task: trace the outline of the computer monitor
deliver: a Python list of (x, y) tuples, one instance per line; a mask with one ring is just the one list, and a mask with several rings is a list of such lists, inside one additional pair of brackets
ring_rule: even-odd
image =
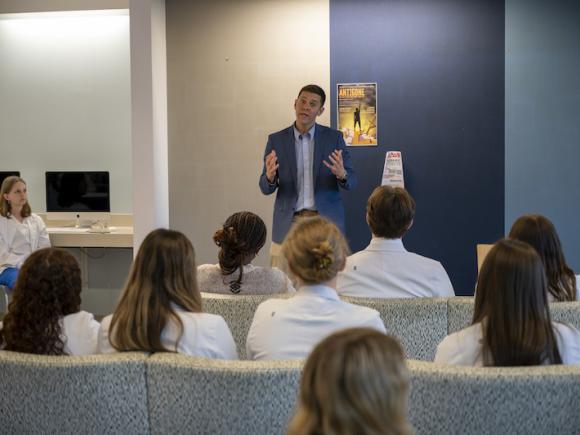
[(109, 171), (56, 171), (54, 172), (46, 172), (46, 202), (47, 220), (75, 220), (77, 225), (82, 224), (93, 224), (97, 222), (106, 222), (110, 220), (110, 196)]
[(0, 186), (2, 185), (3, 181), (7, 178), (11, 176), (16, 176), (20, 177), (20, 172), (18, 171), (0, 171)]

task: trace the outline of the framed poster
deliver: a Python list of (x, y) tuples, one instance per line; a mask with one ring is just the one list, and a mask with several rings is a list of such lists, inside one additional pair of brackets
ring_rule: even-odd
[(338, 128), (343, 134), (344, 140), (348, 146), (377, 146), (377, 83), (345, 83), (343, 84), (337, 84), (337, 124)]

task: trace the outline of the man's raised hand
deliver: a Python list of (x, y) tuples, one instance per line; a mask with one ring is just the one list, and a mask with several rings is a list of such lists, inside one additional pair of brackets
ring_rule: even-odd
[(273, 184), (275, 180), (277, 171), (279, 166), (275, 150), (272, 150), (266, 157), (265, 161), (266, 169), (266, 178), (268, 179), (269, 183)]
[(344, 180), (346, 177), (346, 171), (344, 167), (342, 156), (342, 150), (337, 150), (335, 149), (328, 158), (331, 163), (328, 163), (325, 159), (323, 162), (325, 166), (329, 168), (332, 173), (339, 179)]

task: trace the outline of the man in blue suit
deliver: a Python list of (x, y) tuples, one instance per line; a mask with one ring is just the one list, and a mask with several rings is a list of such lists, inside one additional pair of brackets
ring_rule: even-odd
[(273, 265), (278, 265), (277, 252), (293, 221), (300, 216), (323, 215), (334, 222), (345, 233), (344, 210), (338, 187), (348, 190), (356, 186), (356, 175), (350, 163), (350, 157), (341, 132), (315, 123), (316, 118), (323, 113), (326, 96), (322, 88), (316, 85), (307, 85), (301, 89), (294, 103), (296, 119), (292, 126), (270, 135), (265, 149), (263, 170), (259, 182), (260, 189), (266, 196), (277, 191), (273, 214), (272, 247), (271, 252)]

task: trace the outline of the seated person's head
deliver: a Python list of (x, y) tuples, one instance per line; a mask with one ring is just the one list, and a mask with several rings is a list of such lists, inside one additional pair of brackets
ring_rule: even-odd
[(375, 330), (364, 328), (355, 328), (340, 331), (329, 336), (319, 343), (311, 353), (305, 365), (301, 381), (297, 411), (289, 426), (288, 435), (341, 434), (410, 434), (412, 431), (406, 419), (409, 382), (403, 351), (396, 340)]
[(397, 239), (402, 238), (412, 225), (415, 212), (415, 202), (411, 196), (405, 189), (399, 187), (381, 186), (375, 189), (369, 198), (367, 204), (367, 222), (372, 232), (373, 236), (389, 239)]
[(534, 249), (529, 244), (515, 240), (504, 239), (497, 242), (487, 255), (478, 276), (473, 323), (483, 322), (483, 363), (488, 366), (513, 366), (538, 365), (547, 361), (553, 363), (562, 363), (558, 350), (551, 322), (547, 297), (544, 269), (540, 258)]
[(509, 238), (519, 240), (530, 244), (538, 253), (544, 265), (548, 284), (548, 290), (555, 300), (560, 301), (572, 301), (576, 300), (576, 278), (571, 268), (567, 265), (559, 237), (555, 228), (551, 221), (545, 217), (540, 215), (523, 215), (516, 220), (512, 226), (509, 234)]
[(81, 300), (81, 275), (78, 263), (74, 256), (66, 251), (54, 248), (45, 248), (34, 252), (25, 260), (20, 271), (8, 312), (3, 318), (3, 328), (0, 335), (6, 350), (35, 354), (54, 355), (61, 355), (65, 353), (64, 349), (65, 345), (61, 336), (61, 317), (80, 311)]
[(295, 275), (300, 284), (319, 284), (328, 282), (334, 279), (340, 270), (344, 270), (348, 248), (347, 242), (335, 224), (322, 217), (313, 217), (300, 220), (290, 231), (283, 244), (282, 250), (291, 272)]
[[(27, 191), (26, 182), (21, 178), (17, 176), (9, 176), (4, 179), (0, 187), (0, 216), (9, 217), (13, 214), (11, 197), (17, 200), (21, 200), (21, 192), (25, 192)], [(20, 216), (25, 218), (31, 215), (31, 208), (27, 200), (26, 193), (25, 194), (26, 201), (21, 205)]]
[(247, 211), (233, 214), (226, 221), (221, 228), (216, 231), (213, 237), (214, 242), (221, 248), (218, 255), (220, 267), (224, 275), (229, 275), (240, 268), (240, 274), (238, 278), (238, 283), (241, 282), (242, 274), (242, 270), (241, 266), (248, 264), (254, 259), (266, 242), (267, 231), (266, 226), (262, 219), (256, 214)]
[(185, 235), (177, 231), (162, 229), (157, 229), (148, 234), (142, 243), (132, 266), (122, 295), (111, 321), (109, 340), (114, 348), (121, 351), (129, 350), (156, 351), (174, 350), (164, 348), (161, 341), (161, 334), (166, 324), (170, 319), (176, 322), (182, 333), (183, 325), (175, 311), (177, 307), (189, 312), (201, 312), (201, 296), (197, 286), (195, 260), (193, 247)]

